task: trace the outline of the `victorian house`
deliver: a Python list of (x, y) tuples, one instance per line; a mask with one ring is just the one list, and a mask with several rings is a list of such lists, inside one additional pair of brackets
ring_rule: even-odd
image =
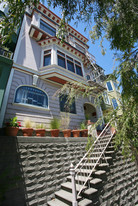
[(67, 35), (64, 42), (62, 44), (60, 39), (56, 37), (61, 19), (51, 11), (43, 5), (39, 3), (38, 7), (31, 10), (28, 9), (24, 15), (14, 54), (13, 59), (13, 64), (9, 78), (8, 84), (6, 90), (6, 95), (3, 102), (1, 113), (1, 123), (3, 123), (11, 117), (16, 116), (22, 123), (26, 117), (36, 123), (42, 123), (46, 124), (48, 129), (50, 126), (50, 122), (55, 116), (59, 119), (66, 110), (64, 106), (67, 97), (61, 98), (57, 96), (54, 96), (55, 92), (68, 82), (80, 82), (87, 86), (89, 84), (97, 87), (89, 98), (83, 98), (75, 99), (75, 102), (70, 107), (69, 113), (70, 115), (70, 128), (78, 127), (88, 114), (89, 118), (92, 122), (96, 122), (98, 118), (102, 116), (102, 112), (101, 108), (96, 106), (94, 102), (95, 94), (105, 89), (102, 83), (104, 79), (104, 70), (96, 64), (93, 55), (88, 52), (89, 46), (87, 45), (88, 39), (69, 25), (67, 27)]

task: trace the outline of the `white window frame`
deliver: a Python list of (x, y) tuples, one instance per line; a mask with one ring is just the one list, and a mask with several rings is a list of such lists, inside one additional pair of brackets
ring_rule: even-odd
[[(30, 107), (43, 110), (49, 110), (49, 97), (47, 93), (43, 90), (42, 89), (32, 85), (19, 85), (16, 89), (14, 94), (13, 103), (14, 105), (18, 105), (28, 107)], [(35, 105), (28, 104), (26, 103), (21, 103), (23, 102), (19, 103), (15, 102), (16, 93), (19, 88), (22, 87), (25, 86), (32, 87), (39, 90), (40, 90), (46, 94), (48, 102), (47, 100), (48, 104), (48, 106), (47, 107), (43, 107)]]

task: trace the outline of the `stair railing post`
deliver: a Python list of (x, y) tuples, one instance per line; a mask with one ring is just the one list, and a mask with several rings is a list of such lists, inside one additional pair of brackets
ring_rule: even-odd
[(75, 180), (75, 170), (73, 165), (71, 162), (70, 169), (70, 173), (72, 181), (72, 196), (73, 194), (72, 206), (78, 206), (77, 199), (76, 185)]

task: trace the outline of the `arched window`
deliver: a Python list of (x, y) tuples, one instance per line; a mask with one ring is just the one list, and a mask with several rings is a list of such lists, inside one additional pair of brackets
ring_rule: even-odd
[(21, 103), (25, 104), (34, 105), (36, 106), (48, 108), (48, 97), (46, 93), (41, 90), (34, 87), (28, 86), (23, 86), (19, 87), (16, 91), (15, 98), (14, 102), (17, 103)]

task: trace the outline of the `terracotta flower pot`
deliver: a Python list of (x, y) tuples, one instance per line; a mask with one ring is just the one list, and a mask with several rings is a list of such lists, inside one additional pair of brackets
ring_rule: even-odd
[(73, 136), (74, 137), (79, 137), (80, 135), (80, 130), (72, 130)]
[(58, 137), (59, 135), (59, 129), (52, 129), (50, 130), (51, 132), (51, 136), (54, 137)]
[(64, 137), (71, 137), (71, 129), (64, 129), (66, 130), (62, 130), (62, 131), (64, 135)]
[(45, 129), (36, 129), (35, 132), (36, 132), (36, 136), (41, 136), (41, 137), (45, 136)]
[(5, 130), (6, 135), (9, 136), (17, 136), (17, 135), (19, 128), (17, 127), (6, 127)]
[(81, 132), (81, 136), (84, 137), (88, 137), (88, 129), (82, 129)]
[(32, 136), (33, 130), (32, 128), (22, 128), (23, 136)]

